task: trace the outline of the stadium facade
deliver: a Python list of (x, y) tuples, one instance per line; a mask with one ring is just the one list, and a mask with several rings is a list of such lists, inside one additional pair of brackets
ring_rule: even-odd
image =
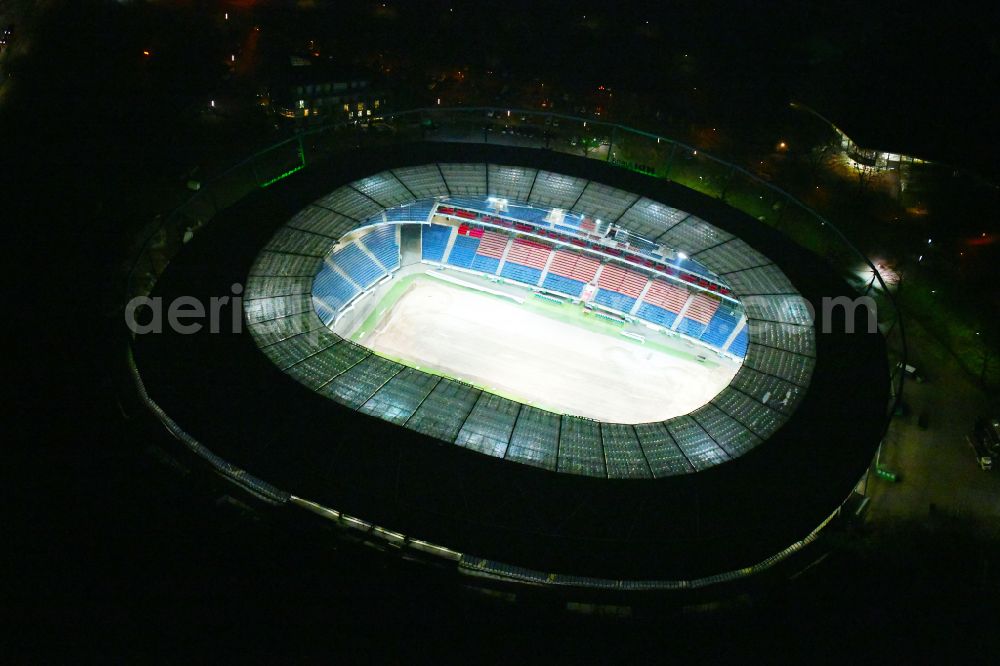
[[(271, 187), (261, 187), (218, 211), (157, 275), (151, 293), (167, 298), (227, 293), (232, 283), (246, 281), (245, 318), (250, 333), (137, 336), (131, 345), (133, 375), (142, 400), (185, 446), (262, 501), (319, 513), (344, 529), (421, 556), (453, 560), (462, 572), (536, 583), (623, 589), (694, 587), (759, 571), (804, 546), (839, 509), (868, 470), (899, 392), (886, 345), (895, 328), (867, 332), (867, 312), (840, 311), (822, 335), (809, 310), (824, 298), (859, 295), (841, 272), (783, 234), (719, 200), (672, 182), (559, 152), (465, 141), (409, 141), (396, 137), (387, 144), (351, 148)], [(362, 306), (366, 294), (412, 261), (433, 269), (467, 271), (541, 295), (580, 303), (596, 312), (683, 339), (706, 353), (743, 361), (731, 383), (698, 410), (660, 422), (614, 423), (546, 411), (453, 379), (433, 375), (382, 356), (335, 332), (337, 320)], [(407, 254), (405, 237), (416, 238), (416, 254)]]

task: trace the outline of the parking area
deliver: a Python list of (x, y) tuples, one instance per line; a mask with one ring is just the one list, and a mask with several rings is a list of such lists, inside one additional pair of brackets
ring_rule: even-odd
[(995, 408), (988, 397), (959, 367), (950, 354), (917, 323), (908, 320), (906, 330), (910, 361), (926, 379), (921, 384), (908, 378), (904, 391), (905, 414), (894, 420), (883, 449), (882, 466), (899, 474), (899, 482), (893, 483), (872, 476), (870, 494), (872, 499), (869, 520), (874, 524), (901, 519), (920, 519), (934, 512), (960, 514), (975, 521), (988, 530), (1000, 531), (1000, 472), (981, 470), (965, 437), (971, 433), (975, 419)]

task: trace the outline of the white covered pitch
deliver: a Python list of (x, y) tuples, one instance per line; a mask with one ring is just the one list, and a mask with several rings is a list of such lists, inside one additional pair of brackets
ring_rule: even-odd
[(689, 413), (706, 403), (730, 383), (741, 364), (686, 341), (653, 333), (660, 342), (688, 354), (699, 353), (708, 357), (708, 364), (675, 356), (617, 334), (607, 334), (545, 316), (512, 301), (429, 280), (418, 280), (382, 315), (373, 331), (357, 342), (381, 354), (417, 368), (459, 379), (506, 397), (552, 411), (610, 422), (633, 423), (660, 421)]

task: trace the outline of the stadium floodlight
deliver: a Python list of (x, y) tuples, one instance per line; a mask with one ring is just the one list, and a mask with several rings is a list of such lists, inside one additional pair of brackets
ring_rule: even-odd
[(687, 259), (688, 255), (682, 251), (678, 251), (677, 254), (678, 259), (683, 260)]

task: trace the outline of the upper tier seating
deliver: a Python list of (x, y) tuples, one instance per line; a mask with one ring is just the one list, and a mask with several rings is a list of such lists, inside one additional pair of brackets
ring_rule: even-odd
[(400, 259), (396, 225), (382, 225), (371, 231), (362, 238), (361, 241), (386, 269), (393, 270), (399, 267)]
[(352, 242), (331, 255), (330, 260), (340, 268), (355, 282), (363, 288), (367, 289), (383, 276), (387, 274), (385, 270), (379, 266), (362, 250)]
[(358, 286), (346, 278), (329, 263), (325, 262), (313, 281), (312, 292), (318, 315), (325, 325), (329, 325), (339, 310), (361, 291)]
[(385, 212), (386, 220), (390, 222), (426, 222), (434, 205), (434, 200), (424, 200), (407, 205), (386, 209)]
[(449, 238), (451, 233), (452, 227), (443, 225), (431, 224), (422, 227), (422, 260), (441, 262)]

